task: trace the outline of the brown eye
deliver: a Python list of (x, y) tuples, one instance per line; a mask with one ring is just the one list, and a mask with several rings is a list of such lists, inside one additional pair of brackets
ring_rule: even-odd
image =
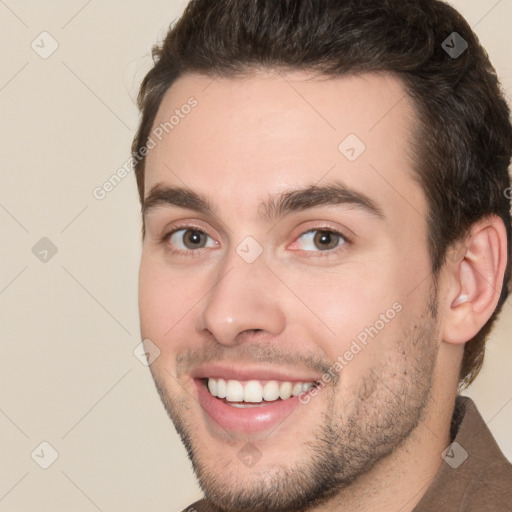
[(215, 246), (215, 242), (205, 233), (197, 229), (180, 229), (171, 234), (169, 240), (171, 244), (180, 250), (192, 250)]
[(183, 243), (187, 248), (192, 249), (201, 248), (205, 246), (206, 242), (206, 236), (203, 232), (197, 231), (187, 230), (183, 236)]
[(314, 242), (315, 246), (321, 250), (328, 250), (333, 249), (337, 247), (341, 238), (341, 236), (331, 231), (316, 231), (314, 238)]
[(311, 230), (301, 235), (298, 239), (299, 249), (306, 251), (323, 251), (323, 252), (335, 249), (347, 242), (341, 234), (334, 231), (325, 229), (321, 230), (315, 229), (317, 230)]

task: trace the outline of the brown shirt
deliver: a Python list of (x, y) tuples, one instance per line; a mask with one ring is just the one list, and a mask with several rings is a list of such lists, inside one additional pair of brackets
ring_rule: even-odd
[[(453, 442), (443, 453), (443, 463), (423, 497), (412, 512), (512, 512), (512, 466), (502, 453), (472, 400), (466, 397), (458, 397), (452, 421), (452, 436)], [(204, 499), (188, 507), (182, 512), (216, 512)]]

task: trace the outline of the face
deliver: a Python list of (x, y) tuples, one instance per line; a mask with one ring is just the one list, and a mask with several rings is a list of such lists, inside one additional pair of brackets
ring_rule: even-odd
[(282, 75), (268, 73), (233, 79), (183, 76), (169, 89), (159, 109), (152, 137), (156, 143), (146, 158), (143, 254), (141, 259), (139, 300), (142, 335), (161, 351), (150, 367), (160, 396), (186, 446), (206, 497), (224, 510), (287, 510), (325, 501), (372, 468), (412, 434), (429, 400), (438, 344), (437, 327), (427, 237), (425, 196), (414, 178), (410, 143), (415, 124), (415, 113), (401, 83), (388, 75), (368, 75), (322, 79), (295, 72)]

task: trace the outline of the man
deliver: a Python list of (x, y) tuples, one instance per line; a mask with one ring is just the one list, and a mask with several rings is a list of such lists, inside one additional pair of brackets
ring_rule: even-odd
[(470, 27), (455, 10), (438, 0), (225, 0), (217, 2), (193, 1), (154, 54), (155, 64), (142, 83), (139, 101), (142, 117), (133, 148), (144, 226), (139, 295), (142, 337), (159, 355), (150, 366), (158, 392), (186, 447), (206, 498), (186, 510), (207, 511), (512, 511), (512, 471), (472, 402), (457, 393), (474, 380), (483, 362), (485, 339), (508, 294), (510, 241), (509, 167), (512, 144), (512, 126), (494, 71)]

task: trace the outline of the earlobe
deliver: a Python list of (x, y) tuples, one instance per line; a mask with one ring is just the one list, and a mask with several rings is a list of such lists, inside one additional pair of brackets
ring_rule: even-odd
[(451, 283), (447, 299), (448, 307), (443, 328), (443, 340), (449, 343), (462, 344), (474, 337), (492, 315), (497, 305), (503, 284), (503, 280), (507, 261), (507, 240), (506, 231), (502, 220), (495, 215), (474, 225), (468, 237), (464, 242), (464, 252), (461, 259), (457, 262), (449, 263), (448, 271), (451, 276)]

